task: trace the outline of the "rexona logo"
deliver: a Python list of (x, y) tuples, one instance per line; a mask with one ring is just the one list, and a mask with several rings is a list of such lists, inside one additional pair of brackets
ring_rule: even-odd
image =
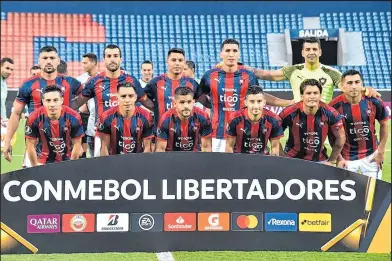
[(165, 213), (164, 216), (164, 231), (195, 231), (196, 229), (196, 214), (194, 213)]
[(265, 216), (265, 231), (297, 231), (298, 222), (298, 218), (296, 213), (266, 213)]
[(163, 215), (160, 213), (132, 213), (131, 216), (131, 230), (134, 232), (159, 232), (163, 230)]
[(98, 214), (97, 215), (97, 232), (124, 232), (129, 231), (129, 215), (126, 213), (100, 213)]
[(329, 213), (300, 213), (299, 216), (299, 231), (304, 232), (331, 232), (332, 230), (332, 223), (331, 214)]
[(94, 232), (95, 226), (95, 218), (94, 214), (63, 214), (62, 217), (62, 232), (66, 233), (81, 232), (79, 233), (90, 232)]
[(60, 232), (60, 215), (56, 214), (50, 214), (46, 215), (28, 215), (27, 220), (27, 233), (56, 233)]
[(231, 215), (231, 230), (234, 231), (262, 231), (263, 229), (263, 213), (259, 212), (253, 212), (243, 213), (233, 212)]
[(229, 213), (198, 213), (198, 230), (201, 231), (229, 231), (230, 223), (230, 217)]

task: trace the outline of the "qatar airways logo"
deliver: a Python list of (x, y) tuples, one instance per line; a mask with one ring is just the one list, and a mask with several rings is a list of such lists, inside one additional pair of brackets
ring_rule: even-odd
[(365, 121), (363, 122), (354, 122), (350, 123), (349, 134), (351, 135), (355, 135), (358, 137), (354, 138), (354, 141), (367, 140), (365, 141), (369, 140), (369, 133), (371, 133), (370, 128), (367, 122)]
[(118, 144), (120, 146), (118, 147), (124, 148), (126, 153), (132, 153), (134, 150), (136, 146), (136, 142), (133, 137), (127, 137), (121, 136), (121, 139)]
[(307, 136), (304, 138), (302, 138), (302, 141), (305, 145), (305, 149), (308, 150), (312, 151), (317, 152), (317, 148), (321, 142), (320, 141), (320, 137), (319, 137), (317, 132), (307, 132), (303, 135)]
[(249, 148), (252, 150), (249, 152), (260, 152), (263, 148), (263, 144), (261, 139), (259, 138), (247, 138), (245, 142), (244, 141), (244, 146), (245, 148)]

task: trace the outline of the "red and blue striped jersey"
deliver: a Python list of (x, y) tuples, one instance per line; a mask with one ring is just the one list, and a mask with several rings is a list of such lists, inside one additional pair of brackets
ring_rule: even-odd
[(143, 142), (144, 139), (151, 139), (153, 136), (153, 123), (151, 114), (147, 110), (137, 106), (131, 118), (125, 118), (120, 114), (118, 105), (115, 107), (111, 108), (103, 113), (102, 117), (99, 118), (98, 128), (98, 132), (110, 136), (110, 149), (109, 154), (111, 155), (131, 153), (140, 153), (144, 151)]
[(205, 138), (210, 136), (212, 132), (211, 122), (210, 121), (207, 113), (196, 107), (192, 107), (191, 116), (187, 120), (183, 121), (179, 118), (176, 109), (173, 108), (163, 114), (160, 120), (157, 131), (157, 139), (159, 140), (167, 141), (166, 151), (199, 151), (200, 147), (201, 137)]
[(198, 92), (196, 93), (195, 98), (199, 98), (202, 94), (206, 94), (210, 96), (211, 100), (211, 119), (213, 131), (213, 138), (222, 139), (226, 138), (226, 127), (228, 123), (230, 113), (231, 113), (245, 107), (245, 97), (248, 87), (252, 85), (258, 85), (258, 81), (255, 75), (250, 71), (242, 68), (233, 73), (228, 73), (220, 68), (215, 68), (206, 72), (203, 76), (200, 83)]
[(258, 122), (253, 122), (249, 119), (247, 107), (235, 112), (230, 115), (229, 121), (226, 132), (228, 136), (236, 137), (236, 141), (234, 149), (234, 153), (241, 153), (269, 155), (269, 151), (267, 145), (269, 140), (279, 139), (284, 136), (282, 126), (282, 122), (278, 115), (264, 108), (263, 110), (262, 116)]
[(198, 83), (194, 79), (187, 77), (183, 76), (178, 80), (173, 80), (168, 77), (167, 74), (163, 74), (153, 78), (146, 86), (144, 90), (149, 99), (151, 99), (154, 103), (154, 109), (155, 123), (157, 124), (161, 116), (173, 106), (172, 102), (174, 99), (174, 94), (176, 89), (180, 86), (186, 86), (192, 88), (195, 93), (199, 87)]
[(111, 78), (107, 77), (105, 72), (101, 72), (95, 76), (91, 77), (85, 85), (85, 87), (82, 91), (82, 95), (89, 98), (94, 98), (95, 104), (95, 112), (96, 110), (95, 119), (97, 123), (98, 117), (102, 116), (105, 111), (112, 107), (118, 106), (117, 93), (117, 88), (119, 84), (127, 83), (131, 83), (136, 86), (137, 101), (144, 99), (145, 95), (144, 91), (139, 82), (135, 77), (123, 71), (122, 70), (120, 76), (117, 78)]
[(63, 104), (61, 115), (58, 120), (51, 120), (48, 116), (46, 108), (42, 106), (30, 114), (27, 121), (25, 129), (25, 137), (29, 139), (39, 139), (36, 148), (38, 162), (42, 164), (65, 161), (70, 159), (72, 150), (72, 139), (81, 138), (85, 135), (84, 134), (81, 118), (78, 112)]
[(46, 80), (38, 74), (24, 81), (22, 85), (19, 89), (15, 100), (25, 105), (27, 104), (29, 114), (42, 106), (42, 91), (46, 86), (56, 84), (62, 86), (63, 88), (64, 105), (70, 106), (71, 100), (80, 94), (84, 86), (76, 79), (72, 77), (59, 74), (54, 80)]
[(289, 138), (287, 141), (284, 151), (289, 157), (302, 159), (312, 161), (323, 161), (328, 160), (327, 151), (324, 145), (327, 136), (330, 131), (336, 136), (339, 129), (343, 127), (342, 116), (332, 107), (322, 102), (320, 102), (318, 111), (313, 115), (306, 115), (303, 109), (303, 102), (301, 101), (284, 109), (279, 115), (282, 120), (282, 126), (284, 131), (288, 126), (289, 130)]
[(346, 141), (341, 153), (344, 159), (349, 160), (358, 160), (367, 157), (376, 151), (378, 146), (375, 125), (375, 120), (382, 122), (390, 118), (386, 108), (381, 99), (377, 98), (363, 96), (359, 104), (350, 104), (344, 94), (338, 96), (328, 104), (333, 107), (341, 114), (346, 136)]

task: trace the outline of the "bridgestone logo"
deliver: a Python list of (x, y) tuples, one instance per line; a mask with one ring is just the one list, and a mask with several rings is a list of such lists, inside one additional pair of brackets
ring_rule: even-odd
[(102, 227), (101, 230), (112, 231), (120, 231), (124, 230), (124, 227)]
[(185, 224), (183, 225), (184, 224), (179, 225), (181, 224), (171, 225), (169, 223), (168, 228), (173, 229), (191, 229), (192, 227), (192, 225)]

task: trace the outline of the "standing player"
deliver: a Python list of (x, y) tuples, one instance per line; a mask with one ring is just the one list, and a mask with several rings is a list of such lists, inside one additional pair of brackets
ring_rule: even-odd
[[(270, 71), (248, 67), (247, 68), (256, 74), (257, 77), (262, 80), (279, 81), (289, 80), (292, 90), (295, 102), (301, 102), (300, 86), (303, 81), (307, 79), (317, 79), (323, 87), (321, 101), (328, 104), (332, 99), (335, 86), (342, 89), (340, 80), (341, 78), (341, 73), (337, 70), (329, 66), (324, 65), (320, 63), (320, 58), (322, 54), (321, 44), (319, 39), (314, 37), (304, 39), (302, 47), (302, 56), (306, 63), (289, 66), (286, 66), (278, 70)], [(376, 90), (368, 86), (367, 88), (363, 90), (370, 97), (375, 97), (379, 95)]]
[(143, 89), (144, 88), (145, 88), (148, 83), (152, 78), (153, 74), (153, 65), (151, 61), (147, 60), (141, 64), (141, 79), (139, 79), (139, 82)]
[[(81, 95), (76, 98), (72, 107), (77, 108), (86, 103), (89, 99), (94, 98), (95, 104), (95, 124), (97, 121), (98, 117), (101, 117), (105, 111), (118, 105), (117, 96), (117, 87), (127, 82), (133, 84), (136, 88), (137, 98), (142, 104), (148, 108), (152, 108), (153, 104), (146, 96), (143, 89), (137, 79), (133, 76), (122, 71), (120, 67), (122, 60), (121, 49), (117, 46), (111, 44), (105, 47), (104, 52), (105, 71), (100, 73), (93, 77), (86, 83)], [(95, 136), (94, 152), (94, 156), (98, 158), (101, 146), (99, 137)]]
[[(94, 157), (94, 147), (95, 125), (95, 105), (94, 98), (90, 98), (86, 104), (82, 105), (79, 109), (80, 114), (82, 118), (83, 126), (86, 135), (83, 138), (82, 145), (83, 149), (83, 153), (82, 158), (85, 157), (86, 152), (88, 146), (90, 157)], [(98, 59), (95, 53), (87, 53), (82, 56), (82, 63), (85, 73), (81, 75), (76, 78), (84, 85), (88, 80), (90, 78), (98, 74)]]
[(32, 166), (64, 161), (78, 159), (81, 146), (81, 139), (84, 134), (81, 119), (79, 114), (67, 106), (63, 106), (62, 86), (50, 85), (43, 90), (42, 97), (43, 106), (33, 111), (28, 119), (25, 129), (26, 145), (26, 151)]
[(154, 101), (154, 109), (155, 123), (157, 124), (161, 116), (173, 106), (172, 102), (174, 97), (175, 89), (181, 86), (187, 86), (191, 88), (195, 92), (198, 87), (198, 83), (194, 79), (184, 76), (183, 74), (185, 63), (185, 50), (178, 48), (173, 48), (168, 51), (167, 59), (168, 73), (160, 75), (152, 79), (147, 85), (145, 89), (146, 94), (150, 99)]
[(195, 79), (196, 82), (200, 83), (200, 79), (196, 79), (195, 74), (195, 69), (196, 66), (194, 62), (190, 60), (187, 60), (184, 67), (184, 74), (185, 76), (190, 78)]
[[(140, 107), (135, 106), (136, 100), (137, 100), (136, 87), (130, 83), (119, 84), (117, 92), (119, 105), (104, 112), (98, 125), (98, 131), (102, 142), (101, 151), (100, 150), (101, 156), (120, 154), (132, 153), (151, 152), (151, 140), (153, 137), (153, 124), (151, 114), (146, 110)], [(110, 153), (108, 149), (110, 146)]]
[[(245, 97), (246, 92), (249, 86), (258, 84), (256, 76), (250, 71), (238, 66), (238, 60), (240, 56), (239, 43), (236, 39), (228, 39), (222, 42), (220, 56), (223, 60), (223, 64), (217, 68), (207, 71), (203, 76), (201, 80), (199, 89), (196, 93), (195, 98), (199, 99), (201, 95), (205, 94), (210, 97), (210, 104), (206, 104), (207, 107), (211, 107), (211, 114), (213, 133), (212, 138), (212, 150), (215, 152), (225, 152), (226, 142), (226, 128), (230, 113), (238, 110), (244, 107)], [(271, 95), (264, 94), (267, 104), (276, 105), (278, 106), (281, 102), (285, 103), (286, 101), (275, 97)]]
[[(345, 129), (346, 140), (341, 154), (338, 160), (338, 167), (345, 168), (354, 172), (360, 172), (365, 175), (376, 178), (381, 179), (382, 175), (382, 164), (384, 159), (385, 149), (389, 134), (388, 129), (388, 123), (389, 115), (381, 99), (370, 97), (366, 97), (361, 91), (363, 87), (363, 82), (361, 74), (358, 71), (350, 70), (343, 73), (342, 78), (342, 86), (345, 93), (340, 95), (331, 101), (330, 106), (334, 107), (343, 117), (343, 122)], [(380, 125), (380, 140), (379, 145), (377, 140), (375, 124), (376, 119)]]
[[(41, 69), (41, 73), (26, 80), (19, 89), (18, 93), (13, 104), (13, 110), (9, 121), (7, 133), (5, 139), (5, 147), (3, 152), (6, 159), (11, 162), (12, 149), (10, 143), (12, 137), (18, 128), (21, 115), (23, 113), (25, 105), (27, 105), (29, 114), (42, 106), (42, 91), (46, 86), (55, 84), (64, 87), (63, 93), (64, 105), (69, 106), (72, 99), (81, 93), (82, 85), (79, 81), (72, 77), (58, 74), (57, 69), (60, 61), (56, 47), (50, 46), (46, 46), (40, 49), (39, 60), (39, 65)], [(26, 161), (24, 166), (29, 163)]]
[(41, 71), (41, 69), (39, 65), (35, 65), (31, 67), (30, 71), (30, 75), (33, 76), (34, 76), (40, 73)]
[(194, 92), (191, 87), (184, 86), (176, 88), (174, 95), (174, 107), (162, 115), (157, 131), (157, 139), (156, 152), (173, 151), (200, 151), (199, 146), (201, 142), (201, 151), (206, 152), (211, 152), (211, 136), (212, 130), (210, 121), (206, 112), (194, 106)]
[(6, 101), (8, 94), (8, 87), (6, 81), (6, 80), (12, 73), (14, 69), (14, 61), (10, 58), (6, 57), (1, 59), (1, 118), (2, 120), (6, 120), (8, 119), (6, 111)]
[[(328, 165), (334, 166), (336, 161), (342, 149), (345, 141), (345, 135), (342, 121), (342, 117), (335, 109), (320, 101), (323, 89), (321, 84), (316, 79), (309, 79), (302, 82), (300, 86), (300, 92), (303, 100), (291, 106), (285, 108), (279, 115), (282, 120), (282, 124), (283, 130), (289, 127), (289, 138), (287, 141), (284, 152), (288, 157), (301, 159), (318, 162), (323, 162)], [(334, 143), (330, 157), (328, 158), (324, 142), (329, 132), (335, 136), (336, 142)]]
[[(279, 156), (280, 138), (284, 136), (280, 117), (269, 110), (263, 108), (266, 103), (263, 90), (260, 86), (254, 85), (247, 89), (245, 103), (246, 107), (232, 113), (230, 117), (226, 132), (228, 136), (226, 146), (226, 152), (231, 153), (243, 153), (269, 155), (269, 154)], [(271, 144), (271, 153), (269, 153), (267, 145), (269, 140)]]

